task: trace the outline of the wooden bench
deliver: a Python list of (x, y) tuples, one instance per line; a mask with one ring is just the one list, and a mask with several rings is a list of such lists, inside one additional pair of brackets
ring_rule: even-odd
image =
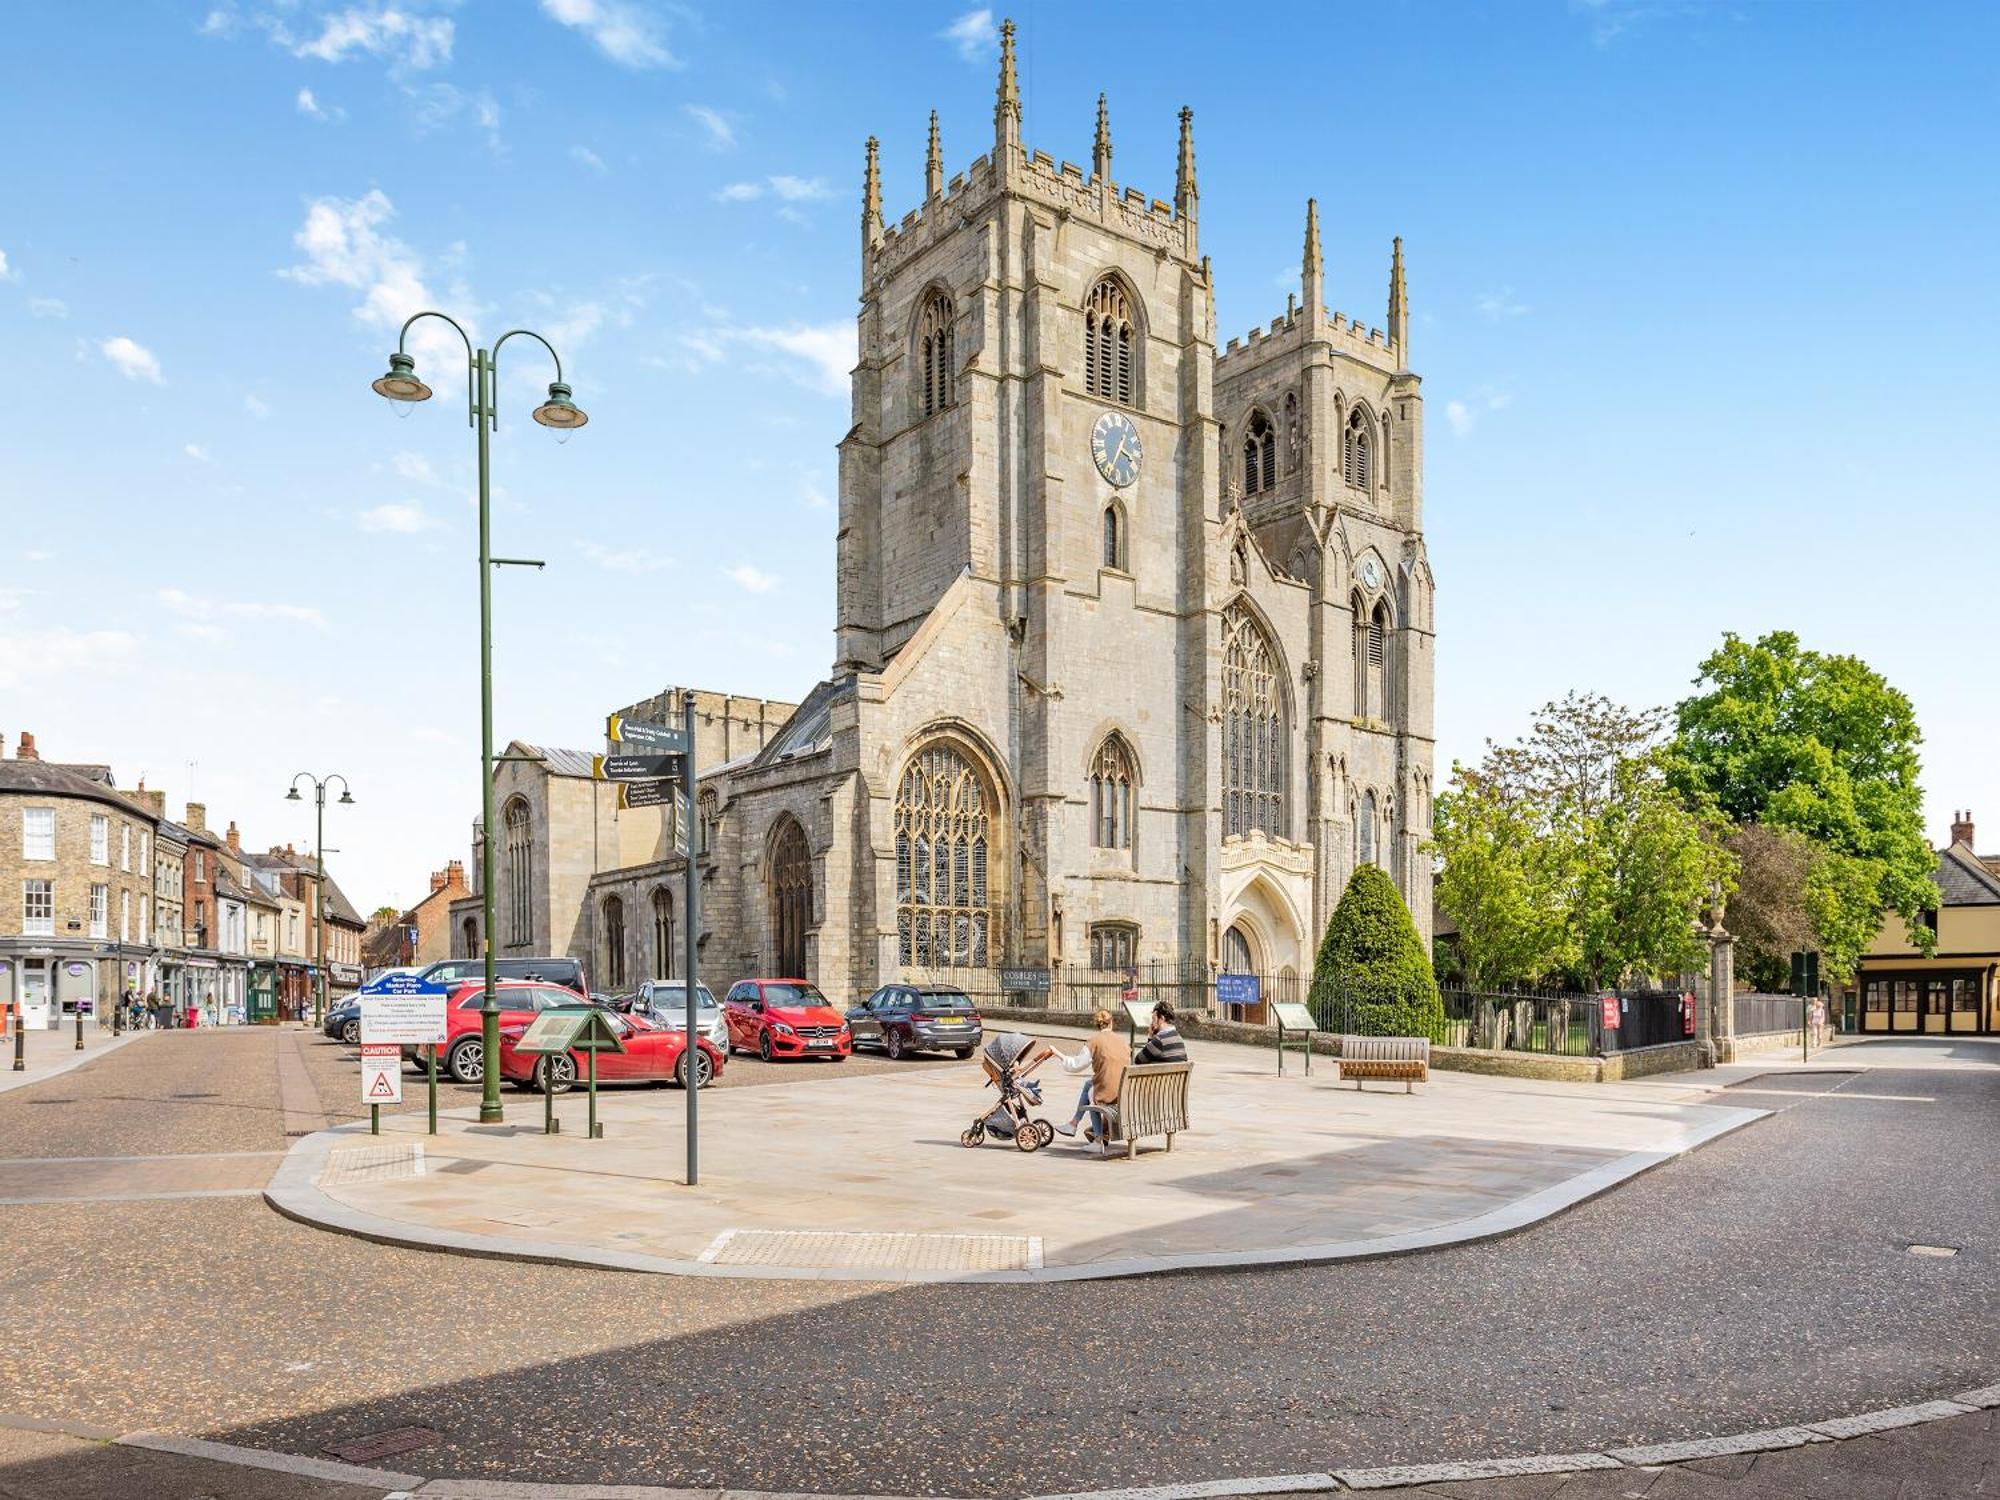
[(1188, 1129), (1188, 1091), (1192, 1062), (1177, 1062), (1128, 1066), (1123, 1075), (1117, 1100), (1112, 1104), (1091, 1106), (1103, 1116), (1106, 1152), (1123, 1143), (1128, 1160), (1135, 1154), (1137, 1141), (1144, 1136), (1164, 1135), (1170, 1152), (1175, 1134)]
[(1345, 1036), (1341, 1037), (1338, 1070), (1339, 1079), (1354, 1078), (1358, 1092), (1365, 1078), (1405, 1082), (1407, 1094), (1414, 1082), (1428, 1082), (1430, 1040), (1422, 1037)]

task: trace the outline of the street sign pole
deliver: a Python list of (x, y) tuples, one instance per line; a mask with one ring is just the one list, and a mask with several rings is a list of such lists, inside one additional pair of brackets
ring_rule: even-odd
[(428, 1049), (427, 1091), (428, 1113), (428, 1125), (427, 1134), (434, 1136), (437, 1134), (437, 1056), (436, 1045), (432, 1044)]
[(686, 1184), (691, 1187), (698, 1184), (698, 1075), (699, 1063), (697, 943), (698, 920), (697, 841), (695, 821), (696, 759), (694, 750), (695, 714), (692, 692), (683, 689), (684, 748), (681, 757), (685, 805), (691, 815), (683, 823), (685, 851), (684, 880), (684, 983), (687, 1062), (686, 1115)]

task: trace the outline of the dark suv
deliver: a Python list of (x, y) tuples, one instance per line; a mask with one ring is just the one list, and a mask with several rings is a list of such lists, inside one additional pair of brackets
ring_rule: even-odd
[(949, 1050), (962, 1059), (970, 1057), (982, 1039), (982, 1020), (967, 993), (952, 986), (891, 984), (880, 988), (859, 1006), (846, 1012), (854, 1047), (877, 1046), (893, 1059), (915, 1050)]

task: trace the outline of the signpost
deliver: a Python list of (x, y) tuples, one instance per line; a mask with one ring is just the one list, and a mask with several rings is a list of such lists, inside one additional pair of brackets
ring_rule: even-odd
[(616, 744), (665, 753), (684, 758), (690, 756), (693, 740), (693, 716), (691, 695), (685, 695), (687, 723), (685, 727), (642, 721), (628, 720), (617, 714), (610, 715), (607, 722), (607, 739)]
[(1794, 952), (1791, 956), (1791, 987), (1793, 995), (1801, 999), (1801, 1033), (1802, 1061), (1810, 1061), (1811, 1005), (1817, 998), (1819, 989), (1818, 952)]
[(648, 755), (592, 755), (593, 780), (638, 781), (670, 776), (678, 771), (681, 757), (677, 754), (652, 754)]
[[(428, 1134), (437, 1134), (437, 1049), (447, 1038), (445, 987), (422, 981), (418, 975), (389, 975), (378, 990), (360, 996), (360, 1037), (365, 1057), (370, 1043), (395, 1046), (399, 1059), (402, 1045), (427, 1047), (427, 1076)], [(400, 1060), (396, 1075), (400, 1100)]]
[(1316, 1028), (1313, 1016), (1305, 1004), (1294, 1002), (1277, 1002), (1272, 1008), (1277, 1027), (1278, 1072), (1284, 1073), (1284, 1054), (1288, 1033), (1303, 1037), (1306, 1074), (1311, 1072), (1312, 1038)]
[(621, 809), (636, 809), (664, 805), (669, 801), (676, 783), (668, 778), (648, 781), (622, 781), (618, 784), (619, 802)]
[(380, 1135), (379, 1112), (382, 1103), (399, 1104), (402, 1098), (401, 1083), (402, 1063), (401, 1046), (395, 1043), (365, 1043), (361, 1044), (361, 1098), (371, 1109), (371, 1135)]
[(599, 1052), (622, 1053), (625, 1049), (620, 1035), (603, 1010), (594, 1005), (558, 1006), (539, 1013), (515, 1046), (515, 1051), (544, 1055), (545, 1133), (559, 1133), (553, 1115), (553, 1056), (578, 1051), (587, 1054), (588, 1098), (587, 1137), (601, 1140), (603, 1132), (596, 1118), (596, 1057)]

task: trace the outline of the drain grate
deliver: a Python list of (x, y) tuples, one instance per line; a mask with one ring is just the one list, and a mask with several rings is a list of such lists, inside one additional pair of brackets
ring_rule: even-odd
[(973, 1235), (811, 1230), (735, 1230), (724, 1231), (701, 1255), (701, 1261), (721, 1266), (776, 1266), (821, 1269), (844, 1269), (947, 1273), (973, 1273), (990, 1271), (1039, 1269), (1043, 1261), (1039, 1236)]
[(1923, 1244), (1912, 1244), (1907, 1247), (1907, 1253), (1916, 1256), (1934, 1258), (1954, 1258), (1959, 1252), (1958, 1247)]
[(324, 1445), (320, 1451), (348, 1463), (366, 1463), (428, 1446), (438, 1440), (439, 1434), (434, 1430), (420, 1426), (406, 1426), (365, 1434)]

